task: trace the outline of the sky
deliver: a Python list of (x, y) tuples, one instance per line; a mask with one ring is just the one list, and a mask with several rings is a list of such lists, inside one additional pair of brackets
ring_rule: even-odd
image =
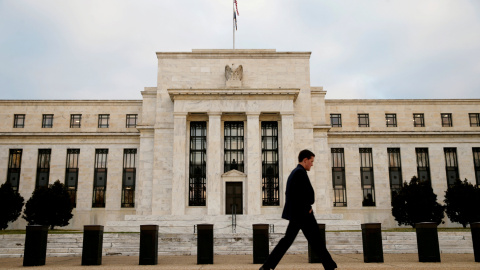
[[(310, 66), (311, 86), (323, 86), (329, 99), (480, 99), (480, 0), (237, 0), (239, 13), (235, 49), (275, 49), (279, 51), (311, 51)], [(140, 92), (146, 87), (156, 86), (157, 72), (157, 60), (155, 52), (188, 52), (194, 49), (232, 49), (232, 0), (9, 0), (0, 0), (0, 99), (142, 99)]]

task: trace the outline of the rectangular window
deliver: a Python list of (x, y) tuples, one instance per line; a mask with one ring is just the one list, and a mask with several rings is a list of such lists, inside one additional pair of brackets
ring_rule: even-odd
[(454, 185), (455, 181), (459, 179), (459, 174), (457, 157), (456, 148), (444, 148), (445, 162), (446, 170), (447, 182), (448, 186), (450, 186)]
[(417, 169), (417, 173), (419, 181), (431, 181), (430, 177), (429, 158), (428, 152), (428, 148), (416, 148)]
[(110, 115), (108, 114), (99, 114), (98, 117), (98, 128), (108, 128), (109, 126), (109, 121)]
[(441, 116), (442, 123), (442, 127), (451, 127), (453, 126), (452, 119), (452, 114), (450, 113), (442, 113)]
[(474, 161), (474, 166), (475, 170), (476, 180), (477, 187), (479, 187), (480, 189), (480, 148), (472, 148)]
[(233, 169), (244, 172), (244, 122), (225, 122), (224, 125), (224, 172), (227, 172)]
[(330, 114), (331, 126), (334, 127), (342, 127), (342, 123), (341, 114)]
[(12, 187), (15, 192), (18, 192), (19, 186), (21, 168), (22, 150), (23, 149), (10, 149), (9, 152), (9, 159), (8, 164), (7, 179), (10, 183)]
[(137, 124), (137, 120), (138, 116), (137, 114), (127, 114), (126, 117), (126, 128), (135, 128)]
[(401, 165), (400, 148), (387, 148), (387, 150), (389, 161), (389, 174), (391, 194), (391, 199), (393, 199), (395, 195), (397, 195), (402, 187), (403, 183)]
[(122, 198), (121, 207), (134, 207), (135, 196), (136, 172), (136, 161), (137, 149), (124, 149), (123, 165)]
[(51, 154), (51, 149), (39, 149), (38, 152), (37, 168), (36, 181), (36, 188), (47, 187), (48, 187), (49, 179), (50, 162)]
[(71, 114), (70, 121), (70, 128), (79, 128), (81, 127), (81, 123), (82, 115), (80, 114)]
[(278, 145), (278, 122), (274, 121), (263, 121), (261, 124), (261, 138), (262, 160), (262, 192), (263, 206), (279, 206), (279, 168)]
[(397, 127), (397, 123), (396, 114), (385, 114), (386, 118), (386, 126), (389, 127)]
[(67, 149), (66, 165), (65, 180), (65, 185), (70, 195), (71, 201), (73, 206), (76, 207), (76, 200), (78, 181), (79, 166), (78, 165), (80, 149)]
[(331, 148), (332, 162), (332, 179), (334, 194), (334, 207), (343, 206), (347, 206), (346, 185), (345, 173), (344, 148)]
[(424, 119), (424, 115), (422, 112), (421, 114), (417, 113), (418, 114), (413, 114), (413, 117), (414, 127), (424, 127), (425, 125)]
[(206, 146), (207, 139), (206, 134), (207, 130), (205, 121), (193, 122), (190, 122), (190, 151), (189, 174), (189, 206), (206, 206)]
[(478, 113), (469, 113), (470, 125), (472, 127), (479, 127), (480, 125), (480, 114)]
[(15, 114), (14, 117), (14, 126), (12, 127), (17, 128), (24, 128), (25, 122), (25, 114)]
[(361, 162), (361, 166), (360, 170), (361, 174), (361, 181), (363, 192), (363, 199), (362, 206), (375, 206), (375, 201), (374, 178), (373, 167), (372, 148), (360, 148), (359, 150)]
[(96, 149), (95, 152), (94, 175), (93, 195), (92, 202), (92, 207), (105, 207), (105, 201), (107, 182), (107, 165), (108, 149)]
[(358, 126), (361, 127), (369, 127), (369, 114), (358, 114)]
[(51, 114), (43, 114), (42, 121), (42, 128), (52, 128), (53, 126), (53, 116), (55, 115)]

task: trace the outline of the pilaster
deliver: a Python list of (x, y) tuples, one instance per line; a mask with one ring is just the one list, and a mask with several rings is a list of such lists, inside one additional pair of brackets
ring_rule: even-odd
[(174, 133), (173, 156), (173, 168), (172, 191), (173, 196), (172, 197), (172, 215), (185, 215), (185, 208), (188, 194), (186, 190), (187, 181), (186, 176), (186, 141), (187, 137), (186, 130), (186, 120), (187, 112), (175, 112), (174, 115)]
[(246, 214), (253, 215), (260, 214), (260, 206), (262, 205), (261, 190), (261, 148), (260, 143), (259, 112), (247, 112), (247, 136), (246, 147), (247, 151), (246, 155), (247, 159), (246, 165), (247, 179), (247, 183), (245, 192), (247, 195), (245, 204)]
[(288, 176), (289, 176), (291, 172), (296, 166), (295, 140), (294, 127), (294, 112), (280, 112), (281, 116), (281, 134), (282, 138), (281, 145), (281, 165), (282, 163), (280, 174), (281, 188), (279, 193), (281, 205), (283, 205), (285, 201), (285, 193)]
[(208, 112), (209, 119), (208, 123), (207, 146), (207, 199), (208, 215), (219, 215), (221, 210), (221, 173), (222, 164), (221, 155), (221, 151), (224, 147), (221, 147), (221, 112)]

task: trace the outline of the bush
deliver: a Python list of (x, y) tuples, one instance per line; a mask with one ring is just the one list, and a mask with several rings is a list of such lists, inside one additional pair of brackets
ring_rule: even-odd
[(437, 196), (433, 191), (430, 182), (426, 181), (421, 181), (416, 177), (414, 175), (409, 184), (405, 181), (404, 185), (396, 196), (392, 199), (392, 214), (399, 225), (409, 225), (415, 228), (415, 224), (421, 222), (434, 222), (438, 224), (443, 223), (444, 213), (444, 207), (437, 202)]
[(58, 180), (47, 188), (39, 188), (34, 191), (31, 198), (27, 202), (23, 217), (28, 223), (30, 225), (38, 224), (39, 225), (49, 225), (51, 230), (56, 226), (65, 226), (69, 224), (69, 220), (73, 217), (72, 212), (73, 208), (69, 194), (65, 186)]
[(463, 182), (458, 180), (451, 186), (449, 186), (446, 192), (445, 197), (446, 214), (452, 222), (460, 223), (465, 229), (467, 224), (480, 221), (480, 189), (479, 189), (471, 184), (465, 179)]
[(0, 186), (0, 230), (3, 230), (7, 228), (9, 222), (14, 222), (20, 216), (24, 203), (24, 199), (21, 195), (14, 191), (9, 181), (7, 181)]

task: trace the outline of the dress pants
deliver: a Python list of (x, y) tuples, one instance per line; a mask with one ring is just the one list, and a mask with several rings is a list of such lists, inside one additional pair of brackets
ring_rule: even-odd
[(312, 249), (320, 258), (325, 269), (332, 269), (338, 267), (327, 250), (325, 245), (320, 241), (320, 231), (316, 220), (313, 213), (311, 213), (303, 219), (299, 221), (295, 220), (296, 221), (291, 220), (286, 230), (285, 236), (282, 238), (269, 256), (263, 266), (266, 269), (274, 269), (287, 251), (294, 241), (299, 231), (301, 229)]

